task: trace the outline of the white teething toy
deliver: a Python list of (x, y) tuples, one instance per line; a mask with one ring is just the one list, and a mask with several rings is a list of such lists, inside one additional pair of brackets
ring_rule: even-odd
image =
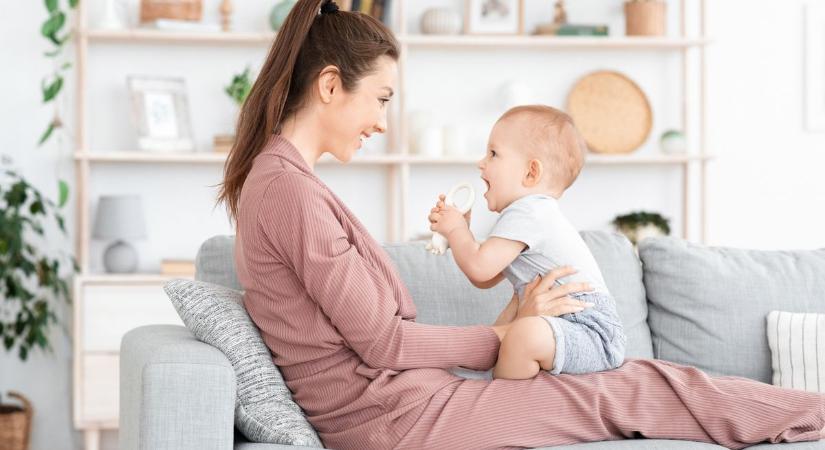
[[(445, 205), (455, 207), (460, 211), (462, 215), (467, 213), (471, 209), (475, 199), (475, 191), (470, 183), (465, 182), (455, 186), (447, 193), (445, 200)], [(444, 236), (436, 232), (434, 232), (430, 243), (426, 244), (426, 249), (432, 253), (438, 255), (444, 254), (448, 246), (448, 241)], [(461, 189), (466, 189), (468, 192), (468, 197), (466, 203), (460, 206), (455, 204), (454, 197)]]

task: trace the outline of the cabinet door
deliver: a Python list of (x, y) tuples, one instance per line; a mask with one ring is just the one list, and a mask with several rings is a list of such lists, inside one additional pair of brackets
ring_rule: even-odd
[(103, 352), (118, 352), (123, 335), (131, 329), (148, 324), (183, 324), (161, 285), (90, 285), (83, 288), (82, 351)]
[(77, 355), (75, 388), (76, 396), (76, 424), (81, 427), (88, 425), (100, 428), (117, 428), (119, 413), (119, 349), (122, 336), (133, 328), (153, 324), (183, 324), (160, 284), (144, 284), (125, 284), (88, 284), (82, 286), (75, 307), (80, 308), (76, 334)]

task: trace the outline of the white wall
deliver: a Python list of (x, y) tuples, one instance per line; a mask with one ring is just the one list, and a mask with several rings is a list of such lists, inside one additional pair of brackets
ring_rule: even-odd
[[(731, 0), (723, 2), (708, 1), (709, 34), (715, 41), (708, 53), (709, 151), (718, 156), (710, 166), (708, 241), (713, 244), (757, 248), (812, 248), (825, 246), (825, 183), (821, 174), (825, 161), (825, 134), (805, 132), (803, 125), (802, 1)], [(648, 92), (655, 114), (654, 133), (639, 152), (654, 152), (657, 134), (679, 123), (677, 99), (678, 60), (650, 53), (593, 52), (583, 55), (572, 52), (510, 51), (457, 54), (422, 50), (409, 55), (408, 83), (410, 108), (437, 108), (444, 116), (459, 117), (472, 131), (471, 143), (481, 152), (489, 127), (498, 112), (494, 92), (503, 79), (519, 79), (532, 86), (538, 101), (561, 105), (576, 77), (598, 68), (617, 68), (629, 74)], [(158, 51), (149, 47), (97, 44), (90, 50), (89, 100), (90, 142), (95, 151), (133, 149), (134, 133), (130, 123), (124, 77), (128, 72), (186, 76), (199, 149), (207, 150), (211, 135), (228, 131), (232, 118), (231, 105), (220, 91), (232, 74), (249, 62), (257, 69), (265, 49), (233, 47), (217, 50), (186, 46)], [(0, 16), (0, 40), (6, 65), (0, 73), (0, 122), (5, 140), (0, 152), (14, 158), (17, 168), (46, 193), (55, 197), (56, 175), (73, 181), (72, 145), (59, 149), (55, 142), (39, 150), (34, 146), (52, 111), (40, 105), (40, 78), (51, 69), (42, 52), (49, 47), (37, 32), (45, 15), (42, 2), (21, 2), (12, 13)], [(103, 192), (138, 192), (143, 195), (149, 238), (138, 244), (142, 270), (157, 270), (161, 257), (192, 257), (199, 243), (209, 235), (231, 232), (222, 210), (212, 210), (213, 185), (221, 179), (219, 166), (181, 167), (94, 165), (92, 198)], [(681, 233), (679, 169), (590, 167), (565, 197), (562, 205), (579, 228), (605, 228), (614, 215), (639, 207), (661, 211), (674, 219), (675, 233)], [(36, 353), (23, 365), (12, 355), (0, 354), (0, 392), (16, 389), (33, 398), (36, 409), (32, 449), (78, 449), (81, 441), (71, 430), (71, 346), (64, 330), (54, 329), (55, 356)], [(384, 238), (385, 178), (379, 169), (365, 167), (321, 168), (319, 172), (380, 240)], [(475, 168), (413, 168), (409, 226), (414, 230), (426, 229), (425, 216), (434, 195), (458, 181), (479, 179)], [(620, 0), (568, 2), (571, 21), (609, 23), (613, 33), (622, 33)], [(258, 2), (237, 0), (238, 26), (248, 29), (264, 29), (266, 10)], [(548, 1), (527, 0), (531, 21), (546, 20), (552, 15)], [(474, 230), (483, 235), (494, 218), (477, 203)], [(104, 434), (104, 448), (115, 448), (115, 433)], [(67, 222), (74, 236), (73, 202), (67, 212)], [(451, 1), (416, 2), (415, 10)], [(207, 15), (214, 15), (216, 0), (207, 0)], [(103, 247), (97, 242), (91, 254), (99, 255)], [(67, 98), (68, 119), (72, 119), (71, 98)], [(101, 267), (97, 255), (92, 269)]]

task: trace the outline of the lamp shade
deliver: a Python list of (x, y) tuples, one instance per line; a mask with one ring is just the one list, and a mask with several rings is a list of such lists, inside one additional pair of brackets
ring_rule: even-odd
[(93, 237), (99, 239), (136, 239), (146, 237), (144, 218), (140, 196), (134, 195), (105, 195), (100, 197), (97, 209)]

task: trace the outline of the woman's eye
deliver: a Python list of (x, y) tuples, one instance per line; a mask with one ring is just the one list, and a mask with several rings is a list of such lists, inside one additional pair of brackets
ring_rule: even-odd
[(491, 150), (490, 153), (491, 157), (495, 157), (496, 156), (496, 152), (493, 150)]
[(386, 104), (391, 99), (387, 98), (380, 98), (379, 101), (380, 102), (382, 106)]

